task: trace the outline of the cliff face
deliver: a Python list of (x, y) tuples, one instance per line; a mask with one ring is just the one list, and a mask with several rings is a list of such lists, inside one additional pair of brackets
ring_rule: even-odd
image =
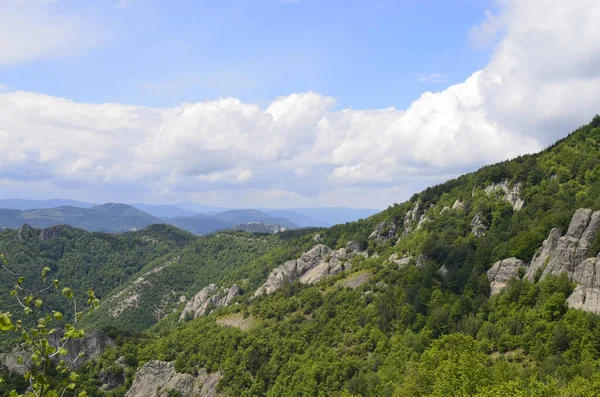
[(220, 372), (209, 374), (203, 369), (197, 376), (175, 372), (174, 362), (168, 362), (155, 360), (151, 360), (139, 369), (136, 374), (131, 387), (125, 395), (127, 397), (168, 397), (175, 394), (185, 397), (199, 396), (200, 397), (217, 397), (216, 385), (222, 376)]
[(494, 264), (487, 274), (491, 284), (492, 294), (499, 293), (509, 279), (518, 275), (519, 268), (525, 267), (525, 277), (531, 282), (535, 282), (548, 276), (566, 273), (571, 280), (577, 284), (576, 288), (567, 301), (570, 307), (600, 314), (600, 257), (590, 258), (591, 248), (600, 228), (600, 211), (593, 212), (589, 209), (578, 209), (573, 216), (566, 234), (562, 237), (559, 229), (552, 229), (548, 237), (535, 254), (528, 266), (515, 258), (505, 259)]

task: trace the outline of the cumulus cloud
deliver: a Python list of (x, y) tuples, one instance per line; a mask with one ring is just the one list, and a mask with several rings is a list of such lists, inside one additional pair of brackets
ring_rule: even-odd
[(114, 186), (158, 198), (194, 199), (229, 205), (342, 205), (383, 206), (407, 198), (416, 189), (488, 163), (539, 150), (592, 117), (600, 108), (600, 23), (600, 3), (592, 0), (550, 1), (541, 8), (533, 2), (506, 0), (499, 3), (499, 14), (489, 14), (473, 34), (488, 35), (503, 32), (488, 65), (462, 82), (439, 92), (426, 92), (406, 109), (337, 109), (335, 99), (313, 92), (291, 94), (276, 99), (264, 107), (232, 98), (185, 104), (172, 108), (158, 109), (118, 104), (86, 104), (29, 92), (0, 92), (0, 149), (5, 154), (0, 160), (4, 186), (26, 178), (40, 184), (50, 180), (65, 186)]

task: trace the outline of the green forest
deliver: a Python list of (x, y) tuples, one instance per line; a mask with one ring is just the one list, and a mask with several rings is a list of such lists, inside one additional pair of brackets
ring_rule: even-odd
[[(542, 152), (491, 165), (426, 190), (367, 219), (328, 228), (291, 230), (273, 236), (229, 231), (198, 237), (168, 225), (154, 225), (140, 231), (118, 234), (92, 233), (66, 226), (54, 227), (51, 233), (28, 227), (0, 232), (0, 248), (11, 268), (35, 288), (40, 271), (46, 267), (79, 297), (92, 288), (102, 303), (81, 325), (87, 330), (100, 329), (115, 339), (116, 345), (78, 368), (78, 389), (92, 396), (123, 396), (131, 386), (137, 369), (152, 360), (174, 362), (176, 372), (195, 376), (202, 372), (222, 374), (216, 390), (227, 396), (600, 396), (600, 316), (568, 307), (567, 300), (577, 285), (564, 273), (528, 281), (520, 271), (499, 294), (492, 295), (487, 272), (496, 261), (512, 257), (529, 262), (554, 227), (566, 231), (577, 208), (600, 210), (600, 115)], [(311, 285), (292, 280), (270, 295), (252, 296), (273, 269), (320, 244), (339, 250), (352, 240), (367, 254), (353, 257), (350, 268)], [(206, 316), (179, 318), (186, 302), (210, 283), (226, 288), (236, 283), (241, 292), (228, 307), (215, 308)], [(0, 274), (0, 308), (15, 314), (21, 309), (10, 295), (12, 281)], [(21, 393), (28, 387), (21, 376), (3, 371), (0, 395), (15, 388)], [(499, 184), (519, 188), (520, 207), (506, 199), (502, 188), (488, 189)], [(124, 383), (110, 390), (101, 390), (106, 373), (123, 377)], [(19, 335), (4, 334), (0, 351), (8, 351), (19, 344)], [(66, 311), (63, 301), (48, 294), (44, 309)], [(600, 232), (591, 243), (590, 258), (600, 253)], [(419, 207), (420, 218), (411, 219), (409, 211)], [(124, 297), (134, 297), (134, 304), (123, 305)], [(474, 224), (481, 225), (482, 234), (476, 235)], [(391, 258), (407, 258), (402, 266)], [(116, 363), (121, 356), (126, 365)]]

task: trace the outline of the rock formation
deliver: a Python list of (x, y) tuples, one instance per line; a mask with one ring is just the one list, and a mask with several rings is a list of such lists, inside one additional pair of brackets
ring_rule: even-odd
[(272, 224), (260, 222), (245, 222), (247, 223), (242, 223), (234, 226), (234, 230), (240, 230), (253, 233), (277, 234), (290, 229), (287, 227), (276, 224)]
[(239, 287), (235, 284), (228, 288), (219, 288), (214, 284), (210, 284), (197, 293), (186, 305), (180, 316), (180, 322), (189, 315), (195, 318), (209, 314), (210, 311), (214, 309), (229, 306), (240, 293)]
[(338, 250), (334, 250), (322, 244), (317, 245), (297, 259), (288, 261), (274, 269), (269, 275), (266, 282), (254, 293), (253, 297), (270, 294), (278, 290), (287, 282), (292, 282), (296, 280), (304, 284), (310, 284), (315, 283), (327, 277), (337, 274), (350, 267), (349, 260), (358, 255), (366, 255), (365, 252), (360, 251), (360, 246), (357, 242), (351, 241), (345, 247)]
[(573, 292), (568, 298), (567, 303), (571, 308), (579, 309), (595, 313), (600, 315), (600, 255), (596, 258), (591, 258), (587, 259), (577, 266), (571, 277), (573, 281), (577, 282), (577, 286)]
[(400, 257), (398, 253), (397, 252), (393, 254), (387, 259), (391, 262), (395, 263), (400, 268), (404, 267), (410, 264), (410, 263), (413, 259), (413, 257), (411, 256), (406, 256)]
[(417, 202), (414, 207), (413, 209), (407, 211), (405, 215), (403, 226), (402, 236), (407, 236), (413, 229), (413, 225), (417, 219), (419, 219), (419, 215), (420, 206), (419, 202)]
[(514, 212), (518, 211), (522, 208), (524, 204), (524, 200), (520, 197), (521, 183), (514, 184), (512, 188), (509, 187), (507, 179), (501, 182), (496, 184), (493, 184), (485, 188), (485, 191), (487, 195), (496, 194), (500, 193), (500, 198), (508, 202), (512, 205)]
[(516, 277), (520, 268), (525, 268), (525, 264), (523, 261), (516, 258), (509, 258), (497, 262), (486, 272), (491, 285), (491, 294), (494, 295), (501, 291), (512, 277)]
[(375, 239), (373, 240), (384, 242), (397, 237), (397, 227), (396, 223), (392, 222), (382, 221), (376, 227), (373, 232), (369, 235), (369, 239)]
[(535, 255), (527, 272), (526, 276), (530, 281), (534, 281), (535, 274), (541, 271), (541, 279), (550, 274), (558, 275), (564, 271), (572, 278), (578, 265), (588, 258), (592, 242), (593, 242), (600, 227), (600, 211), (593, 212), (588, 209), (578, 209), (573, 216), (567, 232), (564, 236), (560, 237), (560, 231), (556, 229), (552, 229), (549, 236)]
[[(600, 314), (600, 256), (590, 259), (591, 247), (600, 229), (600, 211), (593, 212), (589, 209), (578, 209), (573, 216), (566, 234), (562, 237), (559, 229), (552, 229), (548, 237), (534, 255), (531, 262), (526, 270), (525, 277), (531, 282), (535, 282), (550, 275), (559, 275), (565, 272), (571, 280), (578, 284), (575, 289), (568, 298), (567, 302), (570, 307)], [(525, 264), (512, 258), (495, 263), (488, 272), (488, 277), (492, 284), (492, 293), (497, 293), (504, 285), (507, 279), (517, 274), (518, 268)]]
[(131, 387), (125, 395), (127, 397), (166, 397), (175, 394), (185, 397), (199, 396), (200, 397), (217, 397), (216, 385), (222, 376), (220, 372), (209, 374), (204, 370), (196, 376), (175, 372), (174, 362), (168, 362), (155, 360), (151, 360), (139, 369), (136, 374)]
[(49, 227), (47, 228), (41, 229), (39, 237), (40, 241), (47, 241), (48, 239), (60, 237), (60, 232), (63, 227), (69, 227), (65, 225), (60, 226), (56, 225), (56, 226)]
[(484, 236), (486, 231), (487, 231), (487, 227), (483, 222), (479, 214), (476, 214), (472, 220), (470, 224), (472, 231), (472, 232), (476, 237), (480, 238)]
[[(65, 346), (68, 352), (66, 356), (59, 357), (73, 368), (77, 368), (86, 361), (98, 358), (107, 348), (116, 346), (114, 340), (104, 333), (95, 329), (82, 338), (69, 340)], [(14, 350), (6, 354), (0, 355), (0, 363), (6, 367), (11, 372), (23, 374), (27, 371), (26, 365), (28, 365), (31, 353), (18, 345)], [(54, 347), (58, 347), (62, 345), (60, 340), (61, 335), (57, 332), (50, 335), (48, 339), (49, 343)], [(19, 357), (23, 358), (23, 364), (19, 364)], [(84, 353), (81, 357), (77, 358), (80, 353)]]

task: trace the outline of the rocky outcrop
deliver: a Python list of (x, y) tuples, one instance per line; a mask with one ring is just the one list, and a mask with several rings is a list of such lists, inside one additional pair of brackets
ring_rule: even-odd
[(366, 253), (360, 250), (360, 245), (356, 242), (351, 241), (345, 247), (338, 250), (334, 250), (322, 244), (317, 245), (297, 259), (286, 262), (273, 270), (269, 275), (266, 282), (254, 293), (253, 297), (270, 294), (280, 289), (287, 282), (292, 282), (296, 280), (304, 284), (310, 284), (315, 283), (325, 278), (337, 274), (350, 267), (349, 260), (358, 255), (366, 255)]
[(408, 265), (413, 261), (413, 257), (408, 255), (400, 257), (398, 253), (397, 252), (393, 254), (388, 258), (388, 261), (395, 263), (400, 268), (402, 268)]
[(523, 261), (516, 258), (509, 258), (497, 262), (486, 272), (491, 285), (491, 294), (493, 295), (498, 293), (505, 287), (507, 282), (512, 278), (517, 276), (520, 268), (525, 268), (525, 264)]
[(216, 386), (223, 375), (219, 372), (209, 374), (203, 369), (197, 376), (175, 372), (174, 362), (169, 362), (154, 360), (147, 363), (137, 371), (131, 387), (125, 395), (127, 397), (167, 397), (176, 393), (183, 397), (190, 397), (194, 396), (207, 397), (214, 397), (218, 396)]
[(462, 210), (464, 207), (464, 203), (459, 199), (457, 199), (454, 203), (452, 207), (453, 210)]
[(52, 238), (55, 238), (60, 237), (61, 233), (60, 233), (62, 228), (67, 226), (62, 225), (64, 226), (54, 226), (47, 228), (41, 229), (39, 237), (40, 241), (46, 241)]
[(514, 212), (518, 211), (522, 208), (524, 204), (524, 200), (520, 197), (521, 183), (514, 184), (511, 189), (507, 180), (487, 186), (485, 189), (486, 194), (490, 195), (492, 194), (496, 194), (496, 197), (500, 198), (508, 202), (512, 205)]
[(240, 293), (239, 287), (235, 284), (228, 288), (219, 288), (214, 284), (210, 284), (197, 293), (186, 305), (180, 316), (180, 322), (188, 316), (195, 318), (209, 314), (213, 309), (229, 306)]
[(472, 233), (477, 237), (480, 238), (484, 236), (485, 236), (485, 232), (487, 231), (487, 227), (483, 222), (480, 215), (476, 214), (472, 220), (470, 224)]
[(578, 265), (588, 258), (592, 244), (600, 227), (600, 211), (593, 212), (588, 209), (578, 209), (573, 216), (567, 232), (564, 236), (560, 237), (560, 231), (556, 229), (552, 229), (549, 236), (535, 255), (528, 270), (526, 275), (529, 280), (534, 281), (535, 274), (541, 271), (541, 279), (550, 274), (559, 275), (565, 271), (572, 279)]
[(17, 230), (17, 239), (22, 240), (26, 240), (32, 237), (34, 232), (34, 230), (29, 224), (25, 223)]
[(577, 266), (571, 277), (577, 284), (576, 288), (566, 301), (569, 307), (595, 313), (600, 315), (600, 255), (596, 258), (588, 258)]
[[(573, 216), (566, 234), (562, 237), (559, 229), (552, 229), (548, 237), (534, 255), (526, 271), (525, 276), (530, 282), (535, 282), (550, 275), (559, 275), (565, 272), (570, 279), (577, 284), (575, 290), (568, 298), (567, 302), (570, 307), (600, 314), (600, 257), (590, 258), (592, 244), (600, 229), (600, 211), (593, 212), (589, 209), (578, 209)], [(488, 271), (488, 277), (492, 283), (492, 293), (496, 293), (504, 286), (506, 277), (511, 274), (516, 274), (521, 264), (505, 262), (515, 260), (511, 258), (497, 263)]]
[(418, 201), (412, 209), (407, 211), (405, 215), (403, 226), (402, 236), (407, 236), (413, 229), (413, 225), (417, 219), (419, 219), (420, 215), (419, 210), (420, 212), (420, 204)]
[(116, 361), (115, 359), (115, 363), (121, 370), (117, 372), (109, 370), (102, 369), (99, 374), (99, 379), (102, 384), (103, 385), (99, 388), (103, 391), (109, 391), (114, 389), (124, 384), (125, 380), (124, 371), (130, 367), (126, 364), (124, 356), (120, 356)]
[[(57, 357), (57, 363), (61, 358), (73, 369), (78, 367), (87, 361), (96, 359), (108, 348), (116, 346), (114, 340), (104, 333), (95, 329), (82, 338), (68, 340), (64, 347), (68, 352), (65, 356)], [(24, 374), (27, 370), (27, 366), (30, 362), (31, 353), (18, 345), (14, 350), (6, 354), (0, 355), (0, 363), (7, 368), (9, 372)], [(49, 343), (55, 347), (63, 345), (59, 338), (63, 337), (57, 332), (50, 335), (48, 339)], [(23, 364), (19, 363), (19, 357), (23, 357)], [(78, 358), (79, 354), (83, 355)]]
[(369, 239), (373, 239), (377, 241), (384, 242), (397, 237), (397, 227), (396, 223), (389, 221), (381, 221), (369, 236)]
[(272, 224), (260, 222), (248, 222), (240, 224), (234, 226), (234, 230), (240, 230), (253, 233), (258, 233), (275, 234), (280, 233), (289, 229), (288, 227), (283, 226), (276, 224)]

